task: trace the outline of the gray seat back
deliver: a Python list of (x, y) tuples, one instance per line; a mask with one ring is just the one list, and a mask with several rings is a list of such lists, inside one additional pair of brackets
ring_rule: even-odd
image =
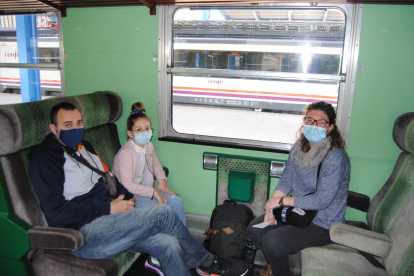
[(33, 146), (41, 142), (50, 131), (48, 126), (50, 122), (50, 110), (56, 104), (63, 101), (71, 102), (81, 110), (85, 123), (85, 139), (92, 143), (108, 166), (112, 166), (113, 159), (120, 146), (116, 126), (112, 123), (118, 120), (122, 113), (122, 102), (118, 95), (111, 92), (96, 92), (80, 96), (57, 98), (27, 103), (0, 106), (0, 124), (2, 128), (0, 135), (0, 163), (3, 171), (14, 213), (18, 217), (31, 226), (46, 226), (47, 224), (39, 205), (28, 176), (28, 154)]
[[(0, 163), (4, 178), (7, 189), (7, 201), (12, 206), (9, 211), (13, 217), (23, 221), (18, 223), (10, 222), (11, 225), (22, 226), (25, 231), (32, 226), (47, 226), (47, 222), (40, 207), (38, 200), (30, 182), (28, 174), (28, 155), (32, 148), (43, 140), (50, 131), (49, 127), (50, 121), (50, 110), (56, 104), (63, 101), (72, 103), (79, 108), (83, 116), (85, 131), (85, 140), (89, 141), (99, 153), (100, 157), (108, 167), (112, 167), (114, 158), (120, 146), (117, 128), (114, 122), (118, 120), (122, 114), (122, 99), (113, 92), (105, 91), (100, 91), (84, 95), (49, 99), (35, 102), (0, 106), (0, 124), (3, 128), (0, 132)], [(30, 245), (21, 245), (21, 240), (28, 241), (27, 232), (22, 236), (11, 235), (10, 239), (28, 258), (32, 266), (32, 273), (42, 275), (121, 275), (130, 268), (131, 264), (138, 258), (139, 254), (127, 251), (120, 254), (108, 260), (90, 260), (77, 258), (68, 251), (58, 250), (30, 250)], [(0, 256), (10, 257), (9, 248), (1, 248)], [(22, 261), (22, 256), (16, 256), (17, 261)], [(17, 232), (22, 233), (20, 227)]]
[(384, 260), (388, 272), (392, 275), (396, 273), (400, 275), (412, 275), (414, 272), (414, 237), (413, 233), (414, 225), (414, 216), (411, 214), (414, 209), (414, 113), (407, 113), (397, 118), (394, 125), (393, 136), (395, 143), (403, 150), (398, 159), (391, 175), (384, 185), (379, 191), (373, 199), (367, 214), (367, 220), (369, 225), (373, 231), (389, 235), (393, 241), (393, 245), (389, 254)]

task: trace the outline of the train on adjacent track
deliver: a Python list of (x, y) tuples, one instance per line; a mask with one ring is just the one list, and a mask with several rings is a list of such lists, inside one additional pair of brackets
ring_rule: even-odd
[[(173, 43), (174, 63), (174, 68), (220, 69), (225, 70), (278, 72), (285, 73), (307, 73), (331, 75), (338, 74), (341, 62), (342, 52), (342, 42), (339, 38), (343, 35), (343, 25), (336, 23), (325, 23), (323, 31), (327, 30), (334, 34), (333, 39), (321, 41), (316, 37), (312, 43), (311, 51), (303, 52), (304, 46), (310, 46), (308, 40), (305, 45), (299, 40), (263, 39), (259, 37), (245, 44), (242, 36), (237, 28), (244, 25), (248, 29), (252, 22), (238, 22), (234, 28), (229, 28), (228, 34), (222, 37), (206, 38), (202, 34), (207, 30), (193, 30), (183, 25), (181, 29), (177, 27)], [(301, 112), (304, 106), (314, 101), (322, 100), (337, 105), (339, 90), (339, 84), (335, 82), (300, 81), (272, 80), (260, 78), (240, 78), (217, 76), (193, 76), (185, 75), (173, 75), (172, 95), (174, 104), (200, 105), (284, 112)], [(59, 63), (58, 27), (54, 26), (38, 28), (38, 58), (40, 63)], [(19, 63), (15, 28), (2, 29), (0, 31), (0, 63)], [(19, 69), (11, 68), (0, 68), (0, 92), (7, 93), (20, 93), (20, 76)], [(43, 95), (58, 95), (61, 90), (60, 71), (40, 70), (40, 84)], [(285, 35), (293, 25), (289, 25)], [(318, 25), (310, 28), (322, 28)], [(223, 28), (223, 23), (218, 27)]]
[[(59, 63), (59, 54), (58, 31), (57, 26), (49, 26), (47, 27), (38, 27), (38, 33), (37, 44), (38, 52), (37, 56), (39, 63)], [(0, 63), (19, 63), (19, 58), (16, 36), (16, 28), (2, 28), (0, 31)], [(20, 69), (14, 68), (10, 68), (0, 67), (0, 92), (9, 93), (20, 94), (20, 90), (21, 86), (20, 81)], [(42, 95), (50, 96), (60, 94), (61, 88), (61, 73), (57, 70), (40, 70), (40, 83)]]

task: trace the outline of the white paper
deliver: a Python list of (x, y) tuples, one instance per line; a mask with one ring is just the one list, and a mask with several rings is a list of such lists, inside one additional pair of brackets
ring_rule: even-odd
[(265, 222), (260, 223), (252, 226), (256, 228), (261, 228), (261, 229), (266, 227), (270, 225), (271, 224), (267, 221)]

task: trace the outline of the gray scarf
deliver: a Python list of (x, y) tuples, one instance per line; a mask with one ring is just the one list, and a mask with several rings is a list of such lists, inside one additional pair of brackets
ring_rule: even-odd
[(315, 147), (307, 153), (306, 153), (301, 150), (301, 146), (300, 139), (293, 145), (291, 152), (291, 159), (298, 165), (306, 169), (310, 169), (316, 167), (321, 162), (322, 162), (328, 152), (328, 151), (331, 146), (330, 138), (328, 138), (319, 143)]

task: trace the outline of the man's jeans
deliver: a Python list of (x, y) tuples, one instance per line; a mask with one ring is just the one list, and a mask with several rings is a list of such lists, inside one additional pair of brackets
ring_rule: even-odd
[(97, 259), (109, 258), (118, 254), (126, 250), (150, 254), (159, 260), (161, 265), (162, 270), (165, 276), (178, 276), (191, 275), (189, 269), (199, 266), (208, 257), (209, 253), (205, 250), (200, 242), (194, 239), (170, 206), (158, 204), (151, 206), (135, 209), (127, 212), (103, 216), (96, 219), (90, 223), (83, 226), (80, 230), (84, 237), (84, 245), (77, 251), (71, 251), (77, 257)]
[[(184, 225), (186, 225), (186, 220), (184, 207), (182, 199), (178, 196), (170, 196), (172, 195), (167, 196), (166, 194), (161, 191), (160, 190), (160, 194), (167, 200), (167, 205), (171, 206), (173, 208)], [(137, 196), (137, 202), (135, 206), (135, 208), (140, 208), (152, 205), (158, 205), (158, 202), (156, 198), (150, 199), (152, 198), (146, 197)]]

